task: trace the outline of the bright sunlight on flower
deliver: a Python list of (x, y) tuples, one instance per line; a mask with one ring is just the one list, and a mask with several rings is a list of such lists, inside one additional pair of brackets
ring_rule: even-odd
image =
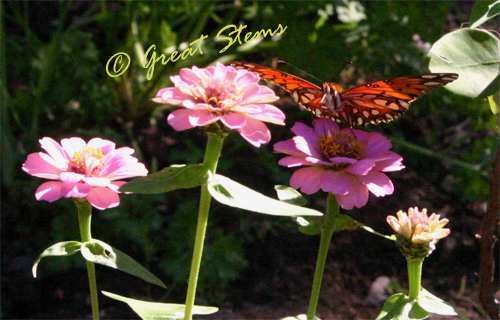
[(185, 68), (181, 70), (178, 76), (172, 76), (171, 79), (175, 87), (161, 89), (152, 100), (156, 102), (182, 106), (186, 109), (180, 109), (173, 112), (168, 116), (168, 122), (174, 129), (179, 131), (189, 129), (198, 126), (205, 126), (220, 121), (227, 127), (238, 131), (242, 137), (254, 146), (259, 147), (263, 144), (269, 142), (271, 137), (270, 132), (263, 122), (268, 122), (280, 125), (284, 125), (285, 116), (281, 110), (267, 103), (273, 102), (279, 99), (269, 87), (258, 84), (259, 77), (246, 70), (240, 70), (219, 63), (214, 67), (202, 68), (192, 67), (192, 69)]
[(394, 231), (413, 243), (420, 244), (427, 243), (444, 238), (450, 234), (450, 229), (442, 228), (450, 221), (447, 219), (439, 219), (441, 216), (434, 213), (430, 216), (427, 216), (427, 208), (420, 211), (416, 208), (409, 208), (408, 214), (400, 210), (397, 214), (397, 218), (393, 216), (388, 216), (387, 221), (393, 229)]
[(402, 157), (389, 150), (392, 146), (389, 140), (378, 133), (372, 133), (350, 128), (340, 130), (338, 125), (333, 120), (324, 118), (314, 120), (314, 129), (297, 122), (292, 129), (297, 136), (290, 140), (279, 142), (274, 145), (274, 152), (284, 153), (290, 155), (279, 161), (279, 164), (288, 167), (307, 166), (296, 171), (292, 176), (290, 186), (307, 194), (311, 194), (321, 190), (335, 194), (339, 205), (345, 209), (351, 209), (355, 206), (359, 208), (367, 204), (369, 192), (377, 196), (392, 194), (394, 189), (392, 182), (383, 172), (403, 170)]
[(148, 172), (144, 165), (130, 155), (134, 153), (133, 149), (126, 147), (115, 149), (115, 143), (99, 138), (95, 138), (86, 143), (80, 138), (75, 137), (61, 140), (61, 144), (50, 138), (46, 137), (38, 141), (47, 153), (40, 152), (30, 154), (22, 167), (24, 171), (36, 177), (55, 180), (43, 183), (37, 190), (35, 195), (37, 200), (44, 200), (52, 202), (62, 197), (86, 198), (93, 206), (101, 210), (118, 206), (119, 202), (118, 189), (127, 182), (118, 180), (138, 176), (146, 176)]

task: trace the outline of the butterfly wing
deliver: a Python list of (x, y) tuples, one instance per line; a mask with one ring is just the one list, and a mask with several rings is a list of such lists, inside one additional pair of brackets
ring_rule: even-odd
[(349, 125), (365, 125), (369, 123), (377, 124), (381, 122), (388, 122), (393, 121), (409, 109), (411, 103), (430, 90), (440, 87), (457, 79), (459, 74), (447, 73), (430, 73), (418, 75), (408, 76), (374, 82), (341, 92), (342, 99), (348, 111)]
[(261, 78), (278, 86), (289, 92), (294, 100), (305, 108), (319, 117), (330, 117), (336, 115), (325, 107), (321, 105), (321, 101), (324, 95), (323, 91), (321, 87), (299, 77), (277, 70), (260, 65), (251, 63), (231, 61), (230, 64), (237, 69), (245, 69), (259, 75)]

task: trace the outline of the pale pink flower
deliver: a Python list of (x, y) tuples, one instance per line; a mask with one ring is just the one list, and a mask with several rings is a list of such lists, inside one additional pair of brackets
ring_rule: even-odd
[(274, 145), (274, 152), (284, 153), (290, 155), (278, 161), (280, 165), (290, 167), (307, 166), (296, 171), (292, 176), (290, 186), (307, 194), (311, 194), (321, 190), (335, 194), (338, 202), (342, 208), (347, 209), (364, 206), (368, 202), (369, 191), (378, 196), (392, 194), (394, 189), (392, 182), (383, 172), (403, 170), (402, 157), (389, 150), (392, 146), (389, 140), (378, 133), (372, 133), (350, 128), (340, 130), (338, 125), (333, 120), (324, 118), (313, 120), (314, 129), (297, 122), (292, 129), (297, 136), (290, 140), (279, 142)]
[(232, 67), (217, 63), (215, 67), (200, 68), (194, 67), (181, 69), (179, 75), (170, 77), (175, 87), (161, 89), (152, 100), (159, 103), (166, 103), (185, 107), (172, 112), (168, 117), (168, 122), (174, 129), (179, 131), (189, 129), (198, 126), (205, 126), (220, 121), (227, 127), (238, 131), (242, 137), (256, 147), (268, 142), (271, 137), (270, 132), (264, 122), (268, 122), (280, 125), (284, 125), (285, 116), (281, 110), (274, 106), (266, 103), (274, 102), (279, 99), (269, 87), (258, 84), (259, 77), (246, 70), (237, 70)]
[(440, 219), (440, 215), (434, 213), (430, 216), (427, 216), (427, 208), (420, 211), (416, 208), (409, 208), (408, 214), (401, 210), (397, 212), (397, 218), (393, 216), (388, 216), (386, 220), (397, 234), (399, 234), (412, 243), (419, 244), (429, 243), (444, 238), (450, 234), (450, 229), (442, 228), (450, 221), (447, 219)]
[(37, 200), (44, 200), (52, 202), (62, 197), (86, 198), (93, 206), (101, 210), (118, 206), (119, 202), (118, 189), (127, 182), (117, 180), (139, 176), (146, 176), (148, 172), (144, 165), (130, 155), (134, 153), (133, 149), (126, 147), (115, 149), (115, 143), (99, 138), (94, 138), (87, 143), (80, 138), (75, 137), (61, 140), (61, 144), (50, 138), (46, 137), (38, 141), (47, 153), (40, 152), (30, 154), (22, 167), (24, 171), (36, 177), (54, 180), (42, 184), (37, 190), (35, 195)]

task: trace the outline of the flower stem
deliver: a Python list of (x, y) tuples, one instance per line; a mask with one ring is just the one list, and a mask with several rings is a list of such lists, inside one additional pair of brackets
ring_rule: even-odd
[[(208, 221), (211, 198), (207, 185), (202, 185), (201, 190), (200, 203), (198, 217), (196, 234), (188, 286), (185, 305), (185, 313), (184, 320), (191, 320), (195, 297), (197, 284), (203, 249), (207, 225)], [(215, 175), (217, 165), (218, 161), (226, 134), (220, 133), (208, 132), (208, 140), (203, 165), (211, 171)]]
[[(79, 223), (80, 231), (82, 242), (88, 242), (92, 240), (91, 233), (91, 227), (92, 207), (90, 203), (84, 198), (73, 198), (78, 210)], [(86, 260), (86, 264), (88, 275), (91, 298), (92, 314), (94, 320), (99, 320), (99, 311), (97, 289), (95, 268), (94, 263)]]
[(409, 295), (410, 301), (417, 299), (421, 291), (421, 283), (422, 269), (424, 258), (407, 258), (408, 277), (409, 283)]
[(323, 223), (321, 229), (320, 245), (317, 259), (315, 272), (307, 316), (307, 320), (314, 320), (317, 306), (319, 298), (323, 274), (329, 247), (333, 233), (335, 229), (335, 219), (339, 214), (339, 206), (333, 193), (329, 193), (327, 199), (327, 205)]

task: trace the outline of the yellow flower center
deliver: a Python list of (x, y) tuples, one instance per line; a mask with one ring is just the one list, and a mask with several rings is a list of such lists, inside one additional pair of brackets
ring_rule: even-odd
[(69, 163), (69, 171), (73, 172), (87, 176), (98, 176), (102, 169), (104, 165), (104, 159), (105, 157), (102, 153), (102, 149), (90, 148), (84, 147), (82, 152), (76, 152), (73, 154), (73, 158)]
[[(328, 160), (332, 158), (341, 157), (352, 158), (357, 160), (364, 159), (366, 152), (366, 143), (358, 141), (354, 135), (345, 131), (341, 131), (329, 130), (326, 136), (319, 137), (319, 150), (324, 157), (324, 160)], [(333, 169), (339, 170), (343, 169), (349, 165), (348, 163), (340, 163)]]

